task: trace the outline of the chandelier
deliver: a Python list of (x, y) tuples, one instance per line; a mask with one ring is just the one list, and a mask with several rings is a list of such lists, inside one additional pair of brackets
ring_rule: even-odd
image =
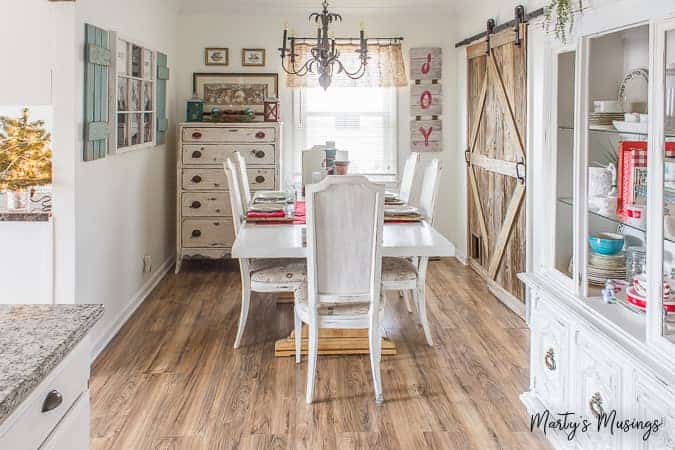
[[(281, 48), (279, 49), (282, 61), (282, 68), (286, 73), (297, 76), (304, 76), (308, 74), (318, 75), (320, 85), (325, 91), (330, 85), (334, 74), (342, 73), (352, 79), (359, 79), (365, 74), (368, 60), (367, 40), (362, 25), (360, 30), (359, 47), (355, 52), (359, 54), (359, 67), (351, 71), (346, 68), (340, 60), (340, 52), (336, 47), (336, 41), (353, 41), (358, 38), (338, 38), (329, 36), (329, 24), (343, 21), (340, 14), (328, 12), (328, 0), (322, 0), (322, 13), (313, 13), (309, 15), (309, 20), (321, 25), (317, 30), (317, 38), (298, 38), (294, 36), (288, 37), (288, 30), (286, 25), (283, 34), (283, 43)], [(295, 45), (297, 40), (316, 42), (310, 51), (310, 57), (300, 65), (296, 65)], [(286, 46), (290, 39), (290, 49)]]

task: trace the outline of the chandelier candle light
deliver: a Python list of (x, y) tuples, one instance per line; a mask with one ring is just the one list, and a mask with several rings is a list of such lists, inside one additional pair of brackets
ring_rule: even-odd
[[(323, 9), (321, 13), (311, 13), (308, 20), (320, 24), (315, 38), (307, 38), (292, 36), (288, 37), (288, 28), (287, 23), (284, 29), (282, 47), (279, 49), (282, 61), (282, 68), (286, 73), (297, 76), (304, 76), (308, 74), (319, 75), (319, 84), (325, 91), (330, 85), (334, 74), (344, 73), (348, 77), (355, 80), (361, 78), (366, 72), (368, 58), (368, 40), (365, 36), (363, 23), (361, 23), (360, 37), (356, 38), (343, 38), (335, 37), (329, 33), (329, 26), (334, 22), (342, 22), (342, 15), (328, 11), (328, 0), (323, 0), (322, 5)], [(340, 51), (336, 46), (336, 42), (352, 42), (358, 39), (360, 47), (354, 51), (359, 54), (359, 68), (348, 70), (340, 60)], [(310, 51), (311, 57), (300, 65), (296, 65), (296, 54), (295, 49), (296, 41), (303, 41), (316, 42)], [(402, 40), (402, 38), (375, 38), (379, 39)], [(290, 49), (287, 45), (290, 40)]]

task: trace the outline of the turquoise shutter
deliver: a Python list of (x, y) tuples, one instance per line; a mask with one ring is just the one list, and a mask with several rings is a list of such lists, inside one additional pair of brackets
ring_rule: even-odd
[(108, 31), (102, 29), (86, 23), (85, 30), (84, 116), (84, 146), (83, 159), (87, 161), (104, 158), (107, 152), (108, 138), (110, 131), (110, 124), (108, 110), (108, 73), (111, 61), (111, 55)]
[(157, 63), (156, 90), (156, 110), (157, 124), (156, 143), (159, 145), (166, 143), (166, 136), (168, 128), (168, 121), (166, 113), (166, 103), (167, 81), (169, 78), (169, 70), (167, 66), (167, 55), (158, 52), (156, 59)]

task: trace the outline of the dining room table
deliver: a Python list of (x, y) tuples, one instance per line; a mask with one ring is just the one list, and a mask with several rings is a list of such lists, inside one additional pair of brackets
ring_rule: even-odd
[[(264, 223), (244, 222), (238, 233), (231, 250), (233, 258), (307, 258), (306, 233), (306, 225), (295, 223), (272, 224)], [(453, 244), (437, 230), (426, 221), (402, 223), (385, 222), (383, 228), (382, 257), (454, 257), (455, 251)], [(369, 353), (367, 330), (321, 329), (319, 336), (319, 354), (327, 355), (354, 354), (365, 354)], [(293, 331), (289, 336), (278, 340), (275, 345), (275, 356), (294, 356), (295, 351)], [(382, 348), (383, 356), (396, 354), (396, 343), (385, 337)], [(306, 328), (303, 328), (303, 353), (306, 352), (307, 344)]]

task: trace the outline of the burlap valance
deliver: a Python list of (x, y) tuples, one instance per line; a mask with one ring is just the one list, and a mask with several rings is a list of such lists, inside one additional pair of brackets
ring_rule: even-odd
[[(343, 73), (334, 74), (331, 86), (338, 87), (402, 87), (408, 84), (401, 47), (401, 43), (388, 44), (368, 44), (368, 51), (369, 58), (365, 74), (360, 78), (356, 80), (351, 79)], [(356, 51), (359, 46), (352, 44), (336, 44), (340, 52), (340, 60), (348, 71), (353, 72), (360, 66), (359, 55)], [(287, 75), (287, 86), (292, 88), (307, 87), (319, 87), (317, 74), (308, 74), (304, 76)], [(296, 59), (296, 69), (311, 57), (310, 50), (313, 44), (305, 43), (295, 44), (295, 51), (298, 55)]]

